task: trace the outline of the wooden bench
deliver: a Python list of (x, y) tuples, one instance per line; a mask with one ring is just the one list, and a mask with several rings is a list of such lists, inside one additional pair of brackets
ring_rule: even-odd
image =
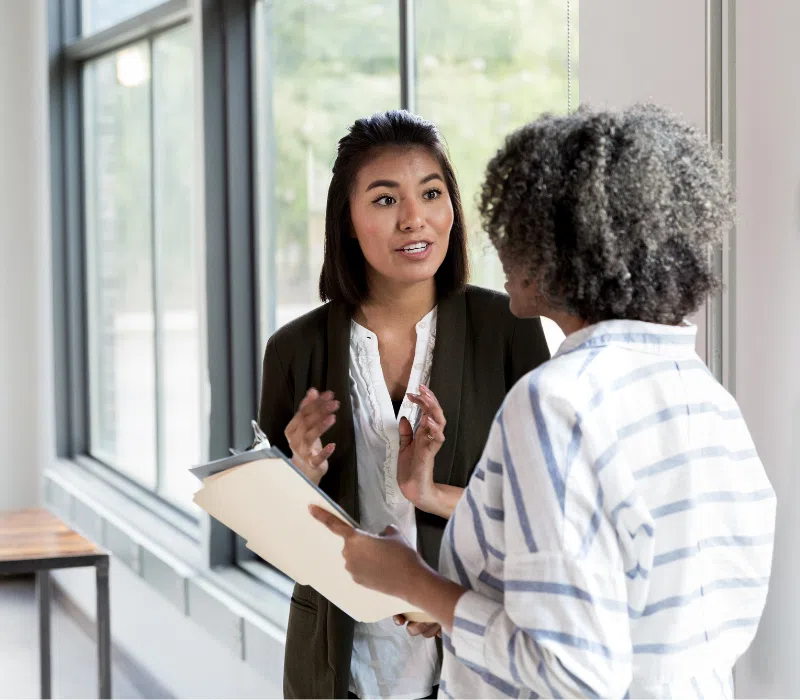
[(94, 566), (96, 571), (98, 672), (99, 698), (111, 698), (111, 656), (109, 578), (109, 557), (107, 553), (71, 529), (50, 512), (41, 508), (9, 512), (0, 512), (0, 574), (35, 573), (39, 618), (40, 670), (41, 698), (51, 698), (50, 613), (51, 587), (50, 570), (63, 568)]

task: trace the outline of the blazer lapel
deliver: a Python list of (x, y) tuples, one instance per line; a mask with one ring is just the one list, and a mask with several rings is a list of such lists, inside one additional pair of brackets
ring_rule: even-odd
[(332, 391), (341, 404), (336, 422), (327, 432), (323, 438), (325, 444), (332, 442), (337, 443), (329, 472), (326, 476), (326, 491), (353, 517), (358, 521), (357, 476), (354, 431), (349, 381), (350, 357), (350, 335), (351, 311), (344, 303), (331, 302), (329, 309), (327, 331), (328, 355), (325, 382), (325, 389)]
[(430, 388), (440, 402), (446, 420), (445, 441), (435, 459), (434, 472), (434, 480), (438, 483), (449, 483), (451, 476), (456, 448), (456, 438), (458, 434), (463, 378), (466, 331), (466, 296), (462, 293), (451, 296), (438, 304), (436, 338), (433, 357)]

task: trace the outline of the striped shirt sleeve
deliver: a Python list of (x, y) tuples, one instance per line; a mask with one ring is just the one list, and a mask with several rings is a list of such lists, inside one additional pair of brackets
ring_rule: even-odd
[[(512, 389), (494, 426), (482, 462), (497, 465), (474, 490), (473, 497), (503, 508), (503, 600), (491, 599), (472, 589), (463, 595), (457, 604), (450, 643), (454, 654), (467, 665), (544, 696), (623, 697), (632, 679), (632, 645), (630, 634), (626, 562), (631, 558), (602, 508), (602, 489), (590, 461), (574, 446), (577, 417), (566, 402), (542, 400), (534, 381), (523, 380)], [(603, 552), (598, 558), (586, 555), (588, 536), (592, 552)]]

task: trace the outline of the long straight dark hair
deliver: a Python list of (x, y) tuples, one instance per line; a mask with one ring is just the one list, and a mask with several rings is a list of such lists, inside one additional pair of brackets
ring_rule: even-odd
[(357, 120), (339, 142), (327, 199), (325, 230), (324, 258), (319, 284), (321, 301), (342, 301), (353, 306), (358, 306), (369, 298), (365, 259), (357, 239), (353, 238), (350, 205), (350, 194), (359, 170), (375, 151), (387, 146), (420, 147), (427, 149), (438, 162), (442, 169), (454, 212), (454, 217), (447, 253), (435, 276), (438, 297), (442, 299), (463, 289), (468, 280), (469, 270), (465, 222), (460, 195), (454, 171), (445, 145), (436, 126), (432, 123), (407, 111), (393, 110)]

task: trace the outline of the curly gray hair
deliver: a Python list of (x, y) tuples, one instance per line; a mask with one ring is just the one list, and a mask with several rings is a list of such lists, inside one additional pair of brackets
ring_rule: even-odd
[(719, 286), (711, 265), (710, 251), (733, 221), (733, 201), (727, 168), (703, 134), (660, 107), (639, 105), (619, 112), (581, 110), (569, 116), (545, 116), (515, 131), (488, 165), (478, 207), (485, 227), (504, 264), (524, 271), (554, 308), (563, 309), (591, 323), (617, 318), (676, 325), (700, 306), (705, 296)]

